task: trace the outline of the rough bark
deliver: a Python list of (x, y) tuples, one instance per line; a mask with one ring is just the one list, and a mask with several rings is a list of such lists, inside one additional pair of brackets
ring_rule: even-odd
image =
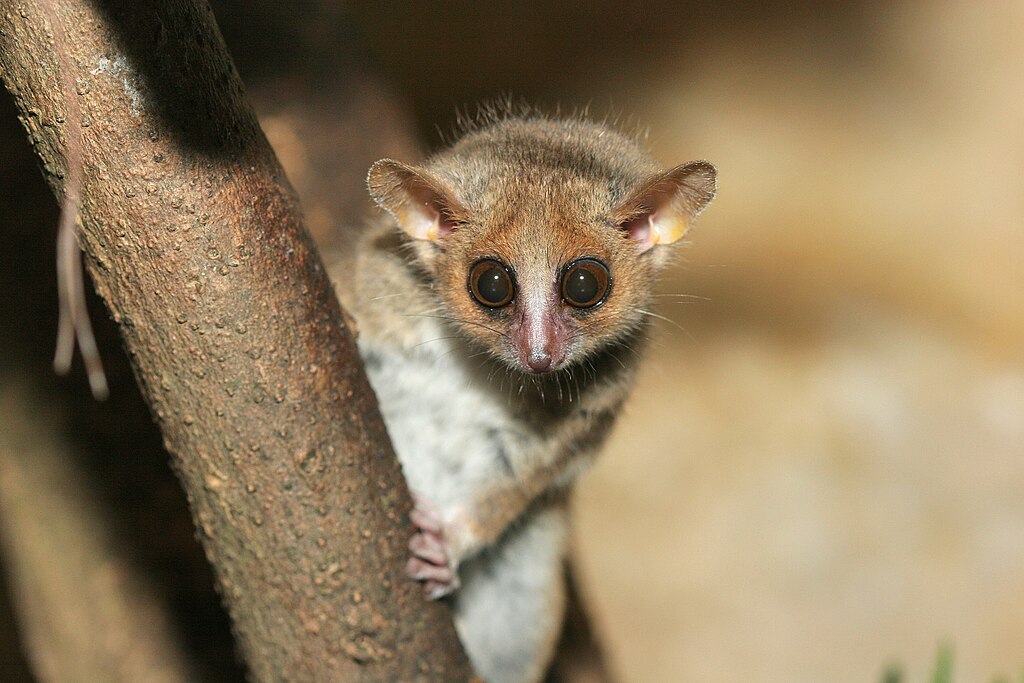
[[(297, 203), (247, 104), (207, 5), (196, 0), (155, 3), (67, 0), (58, 7), (68, 38), (82, 116), (85, 174), (80, 238), (94, 283), (120, 328), (138, 380), (186, 490), (202, 540), (234, 622), (241, 650), (255, 680), (464, 680), (471, 677), (444, 606), (424, 603), (417, 587), (403, 579), (409, 500), (384, 428), (321, 262), (302, 227)], [(38, 5), (7, 7), (0, 17), (0, 70), (52, 188), (61, 196), (67, 120), (50, 27)]]

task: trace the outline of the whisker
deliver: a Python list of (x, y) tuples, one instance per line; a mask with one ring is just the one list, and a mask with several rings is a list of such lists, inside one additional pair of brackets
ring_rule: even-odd
[[(628, 370), (628, 369), (624, 362), (609, 348), (607, 351), (608, 355), (617, 362), (624, 370)], [(629, 348), (627, 347), (620, 347), (623, 348)]]
[(638, 351), (628, 344), (618, 344), (617, 348), (620, 348), (633, 354), (638, 360), (642, 360), (642, 356), (639, 351)]
[[(409, 348), (417, 348), (424, 345), (434, 342), (445, 340), (457, 339), (460, 338), (456, 335), (447, 336), (439, 337), (420, 342)], [(450, 351), (445, 353), (450, 353)]]
[(682, 326), (677, 322), (667, 317), (647, 310), (641, 309), (636, 309), (639, 313), (664, 321), (669, 323), (677, 327), (681, 330), (683, 330)]
[(403, 314), (403, 317), (419, 317), (439, 319), (461, 323), (485, 329), (503, 338), (507, 338), (507, 334), (483, 324), (451, 316), (420, 314), (410, 313), (408, 314)]
[(687, 329), (677, 322), (665, 316), (645, 310), (639, 309), (635, 309), (639, 312), (645, 315), (667, 322), (680, 330), (695, 344), (700, 345), (700, 343)]
[(444, 310), (444, 307), (439, 305), (432, 308), (425, 309), (416, 313), (406, 314), (404, 315), (425, 316), (429, 314), (433, 314), (438, 312)]
[(704, 301), (709, 301), (713, 300), (709, 297), (698, 295), (677, 293), (679, 294), (654, 294), (649, 296), (660, 298), (681, 298)]

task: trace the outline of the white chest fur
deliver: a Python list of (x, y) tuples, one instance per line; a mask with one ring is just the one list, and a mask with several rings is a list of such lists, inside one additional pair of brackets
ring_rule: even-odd
[(409, 348), (362, 342), (360, 346), (370, 381), (376, 393), (386, 425), (410, 488), (428, 498), (443, 511), (469, 498), (493, 478), (496, 469), (512, 469), (516, 454), (528, 449), (537, 437), (516, 428), (506, 378), (488, 375), (465, 348), (444, 337), (452, 333), (439, 324), (425, 331), (425, 343)]

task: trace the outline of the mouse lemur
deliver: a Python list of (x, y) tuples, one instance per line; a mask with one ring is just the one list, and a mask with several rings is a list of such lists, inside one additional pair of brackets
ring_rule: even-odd
[(522, 683), (540, 680), (549, 662), (563, 620), (568, 487), (594, 456), (617, 417), (636, 372), (656, 276), (669, 260), (674, 246), (715, 195), (716, 175), (713, 165), (698, 160), (664, 171), (632, 140), (604, 126), (583, 119), (493, 117), (417, 167), (384, 158), (373, 165), (367, 178), (371, 196), (387, 213), (371, 224), (356, 247), (353, 265), (334, 272), (343, 304), (357, 321), (359, 349), (416, 504), (411, 517), (418, 531), (410, 543), (409, 576), (422, 582), (428, 597), (451, 599), (460, 638), (476, 670), (490, 683)]

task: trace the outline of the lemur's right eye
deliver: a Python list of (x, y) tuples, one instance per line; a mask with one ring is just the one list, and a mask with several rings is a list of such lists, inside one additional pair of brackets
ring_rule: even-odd
[(470, 269), (468, 284), (471, 295), (479, 304), (491, 308), (500, 308), (510, 303), (515, 295), (515, 284), (509, 268), (504, 264), (496, 259), (488, 258), (476, 262)]

